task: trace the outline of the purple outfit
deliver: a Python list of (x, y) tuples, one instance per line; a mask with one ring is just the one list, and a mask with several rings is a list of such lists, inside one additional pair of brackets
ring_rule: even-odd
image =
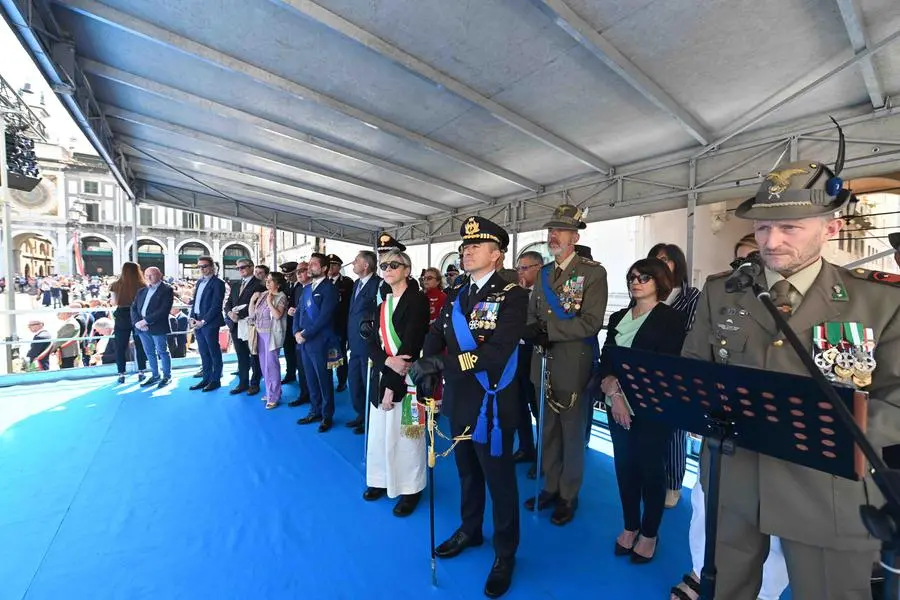
[[(273, 319), (267, 298), (264, 294), (257, 304), (255, 316), (258, 339), (258, 355), (263, 378), (265, 382), (267, 402), (272, 403), (280, 402), (282, 393), (281, 382), (281, 372), (279, 359), (280, 347), (269, 351), (269, 346)], [(281, 307), (283, 308), (284, 303), (282, 298)]]

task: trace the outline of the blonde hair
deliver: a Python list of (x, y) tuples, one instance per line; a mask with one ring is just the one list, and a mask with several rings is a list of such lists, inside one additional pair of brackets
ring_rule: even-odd
[(396, 250), (391, 250), (383, 253), (379, 257), (379, 263), (388, 263), (394, 261), (402, 263), (408, 270), (412, 268), (410, 256), (404, 252)]

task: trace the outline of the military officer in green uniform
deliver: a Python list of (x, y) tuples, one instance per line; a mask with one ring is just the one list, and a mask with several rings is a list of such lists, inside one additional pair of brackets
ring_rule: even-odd
[[(530, 299), (526, 338), (536, 346), (531, 372), (535, 388), (545, 384), (545, 403), (543, 431), (541, 437), (545, 482), (538, 498), (529, 498), (524, 505), (529, 510), (541, 510), (555, 506), (551, 521), (562, 526), (574, 518), (583, 475), (585, 446), (584, 439), (586, 411), (582, 404), (591, 400), (583, 393), (599, 355), (598, 334), (604, 322), (608, 293), (606, 270), (598, 263), (580, 256), (574, 251), (580, 236), (578, 232), (586, 227), (581, 209), (571, 205), (561, 205), (555, 211), (550, 221), (543, 226), (548, 230), (548, 247), (555, 260), (543, 267)], [(541, 371), (541, 352), (547, 356), (547, 373)]]
[[(736, 217), (752, 220), (765, 269), (755, 280), (766, 288), (821, 369), (833, 382), (869, 391), (867, 435), (878, 450), (900, 439), (900, 305), (900, 286), (895, 277), (859, 269), (847, 270), (823, 260), (821, 253), (826, 242), (837, 235), (844, 223), (834, 215), (851, 199), (838, 176), (843, 162), (843, 142), (834, 171), (819, 161), (795, 161), (769, 173), (755, 196), (738, 206)], [(794, 600), (870, 599), (870, 573), (880, 543), (868, 535), (859, 516), (859, 507), (868, 501), (879, 507), (884, 502), (875, 485), (843, 479), (739, 448), (734, 455), (723, 457), (717, 551), (718, 572), (716, 597), (732, 600), (756, 600), (771, 535), (780, 536)], [(725, 276), (713, 276), (708, 280), (698, 305), (696, 321), (682, 349), (685, 357), (802, 375), (808, 373), (766, 310), (750, 289), (734, 294), (725, 293)], [(673, 598), (689, 597), (684, 590), (673, 591)], [(708, 454), (701, 459), (704, 483)]]

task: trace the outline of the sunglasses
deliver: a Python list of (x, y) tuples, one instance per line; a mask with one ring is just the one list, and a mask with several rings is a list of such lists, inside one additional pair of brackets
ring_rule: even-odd
[(208, 263), (199, 263), (198, 265), (200, 269), (210, 268), (212, 265)]
[(636, 279), (640, 284), (645, 284), (652, 280), (654, 276), (643, 273), (637, 275), (633, 274), (629, 274), (626, 278), (626, 282), (629, 284), (633, 283)]
[(388, 263), (380, 263), (379, 266), (380, 270), (385, 271), (389, 269), (396, 270), (402, 267), (409, 267), (404, 263), (396, 261), (392, 261)]

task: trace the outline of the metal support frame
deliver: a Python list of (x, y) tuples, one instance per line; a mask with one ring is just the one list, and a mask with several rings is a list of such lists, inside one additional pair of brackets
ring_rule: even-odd
[(338, 143), (315, 136), (247, 112), (215, 102), (205, 97), (201, 97), (91, 60), (82, 59), (78, 62), (86, 72), (94, 76), (139, 90), (152, 95), (179, 102), (188, 106), (211, 113), (224, 118), (251, 125), (259, 130), (273, 132), (293, 142), (297, 142), (327, 151), (339, 156), (352, 159), (438, 188), (453, 192), (481, 203), (490, 203), (494, 200), (488, 195), (416, 170), (388, 161), (384, 159)]
[[(864, 52), (868, 47), (868, 37), (863, 22), (858, 0), (836, 0), (853, 49), (854, 53)], [(877, 109), (883, 107), (885, 103), (884, 89), (871, 56), (866, 56), (859, 61), (859, 68), (873, 107)]]
[(273, 213), (273, 225), (272, 229), (273, 233), (273, 250), (272, 267), (271, 267), (273, 271), (278, 269), (278, 215), (277, 211)]
[(610, 164), (586, 150), (529, 120), (497, 102), (481, 94), (472, 88), (427, 64), (422, 60), (408, 53), (310, 0), (272, 0), (277, 4), (322, 24), (350, 39), (366, 47), (383, 57), (488, 111), (492, 116), (540, 142), (573, 158), (599, 172), (607, 175), (612, 169)]
[[(808, 156), (820, 160), (835, 156), (837, 138), (828, 115), (821, 115), (739, 136), (720, 148), (696, 157), (694, 151), (688, 150), (661, 159), (644, 161), (620, 167), (614, 176), (591, 176), (577, 178), (549, 186), (543, 194), (516, 194), (499, 199), (495, 206), (472, 209), (464, 214), (457, 210), (453, 215), (430, 218), (432, 242), (454, 239), (461, 219), (472, 213), (496, 220), (501, 226), (512, 227), (513, 223), (505, 221), (504, 206), (522, 203), (516, 224), (521, 232), (540, 228), (558, 204), (568, 201), (590, 208), (588, 221), (608, 220), (685, 208), (692, 194), (696, 199), (696, 206), (742, 198), (758, 185), (762, 177), (777, 161), (784, 150), (792, 144), (797, 157)], [(875, 151), (875, 145), (847, 144), (846, 179), (883, 173), (886, 165), (900, 165), (900, 133), (900, 107), (889, 107), (873, 113), (870, 106), (853, 108), (833, 113), (850, 139), (880, 139), (888, 142)], [(428, 239), (425, 222), (410, 222), (389, 232), (408, 243), (421, 243)], [(690, 186), (690, 164), (694, 160), (698, 185)]]
[[(687, 274), (689, 283), (695, 287), (699, 282), (694, 281), (693, 274), (695, 235), (697, 199), (697, 193), (693, 191), (696, 186), (697, 172), (696, 160), (692, 160), (689, 164), (689, 189), (687, 206), (686, 223), (687, 230), (686, 251)], [(674, 282), (679, 286), (683, 282)]]
[(93, 0), (67, 0), (61, 6), (95, 20), (107, 23), (158, 44), (195, 57), (225, 70), (248, 77), (270, 88), (304, 101), (310, 101), (389, 134), (416, 144), (449, 158), (519, 186), (537, 192), (543, 188), (540, 184), (511, 171), (461, 151), (448, 145), (365, 111), (324, 93), (298, 83), (165, 29)]
[[(15, 285), (14, 281), (15, 271), (12, 235), (11, 197), (9, 193), (9, 187), (6, 150), (6, 122), (3, 114), (0, 114), (0, 204), (2, 204), (2, 216), (3, 220), (2, 239), (5, 247), (4, 256), (4, 263), (7, 289), (5, 294), (5, 303), (7, 311), (6, 328), (6, 340), (13, 343), (18, 341), (15, 318)], [(12, 373), (13, 349), (15, 345), (7, 345), (4, 351), (6, 362), (7, 373)]]

